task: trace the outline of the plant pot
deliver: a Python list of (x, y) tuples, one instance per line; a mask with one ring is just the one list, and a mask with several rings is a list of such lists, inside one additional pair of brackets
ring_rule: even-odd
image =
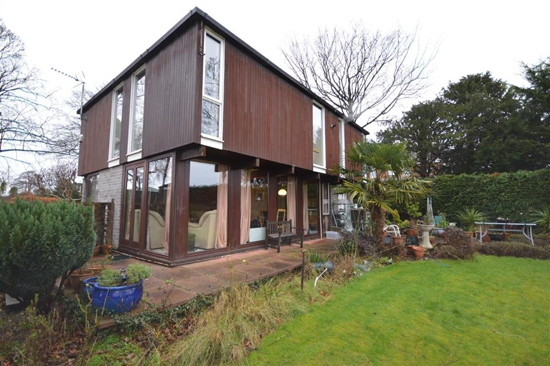
[(403, 237), (392, 237), (392, 244), (395, 245), (403, 245), (405, 242), (405, 238)]
[(430, 236), (429, 239), (431, 245), (433, 246), (435, 243), (435, 238), (434, 236)]
[(97, 256), (100, 252), (101, 249), (100, 246), (95, 246), (93, 252), (93, 256)]
[(143, 280), (140, 280), (137, 284), (109, 287), (99, 286), (93, 277), (87, 279), (86, 291), (90, 294), (92, 302), (92, 307), (114, 313), (119, 313), (117, 314), (128, 312), (136, 308), (142, 298), (143, 292)]
[(110, 244), (106, 244), (104, 245), (100, 245), (101, 251), (104, 254), (109, 255), (112, 249), (112, 245)]
[(413, 228), (410, 228), (406, 229), (406, 235), (409, 236), (417, 236), (418, 234), (418, 230)]
[(75, 272), (71, 274), (69, 278), (70, 280), (71, 288), (76, 292), (74, 293), (79, 293), (81, 290), (82, 286), (82, 282), (85, 278), (89, 277), (94, 274), (93, 273), (89, 271), (86, 272), (78, 273)]
[(416, 259), (419, 260), (423, 257), (426, 251), (426, 249), (419, 246), (411, 246), (410, 248), (412, 249)]

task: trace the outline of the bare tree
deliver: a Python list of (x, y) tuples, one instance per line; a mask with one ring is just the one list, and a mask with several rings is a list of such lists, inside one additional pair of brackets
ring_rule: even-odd
[(399, 100), (415, 96), (426, 87), (427, 68), (434, 55), (427, 55), (427, 49), (421, 49), (417, 42), (416, 33), (408, 34), (399, 29), (386, 35), (368, 32), (361, 24), (356, 24), (349, 31), (338, 29), (320, 31), (314, 39), (292, 40), (283, 52), (289, 66), (301, 83), (334, 105), (345, 117), (346, 122), (355, 122), (368, 111), (368, 118), (363, 126), (371, 124), (390, 112)]

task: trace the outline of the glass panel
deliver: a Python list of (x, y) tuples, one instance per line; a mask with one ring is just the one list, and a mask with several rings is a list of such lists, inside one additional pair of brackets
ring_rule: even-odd
[(251, 199), (250, 228), (250, 233), (249, 242), (253, 242), (263, 240), (265, 240), (265, 230), (267, 218), (268, 200), (268, 184), (266, 172), (256, 171), (251, 171), (251, 179), (250, 183), (251, 189)]
[(220, 84), (221, 76), (220, 78), (221, 69), (220, 65), (221, 57), (221, 43), (207, 34), (205, 38), (205, 66), (204, 94), (213, 98), (219, 100), (220, 96)]
[(313, 104), (313, 164), (325, 167), (324, 166), (324, 157), (323, 134), (323, 121), (322, 114), (323, 110), (317, 106)]
[(189, 211), (188, 234), (188, 252), (196, 252), (215, 249), (217, 229), (218, 195), (218, 188), (221, 178), (221, 174), (215, 171), (215, 164), (192, 161), (190, 167), (189, 192)]
[(328, 215), (329, 213), (329, 205), (330, 207), (329, 200), (329, 185), (330, 184), (326, 183), (322, 185), (322, 211), (323, 215)]
[(133, 170), (129, 169), (127, 172), (126, 182), (125, 207), (125, 214), (126, 218), (125, 227), (125, 236), (124, 236), (126, 240), (130, 240), (130, 231), (132, 211), (131, 203), (132, 205), (133, 182)]
[(122, 88), (116, 91), (115, 99), (114, 122), (113, 120), (114, 125), (112, 126), (113, 130), (112, 138), (112, 142), (111, 146), (112, 146), (111, 158), (118, 158), (120, 155), (120, 147), (121, 125), (122, 118), (123, 98), (123, 90)]
[[(278, 178), (277, 181), (277, 211), (284, 210), (285, 214), (287, 210), (287, 193), (288, 195), (287, 188), (288, 190), (287, 183), (287, 179), (286, 177), (284, 178)], [(285, 217), (285, 220), (288, 220), (288, 217)]]
[(143, 122), (144, 114), (145, 83), (145, 71), (144, 71), (135, 77), (135, 86), (134, 107), (132, 128), (132, 132), (131, 151), (136, 151), (142, 149)]
[(309, 234), (315, 234), (319, 232), (319, 228), (318, 199), (319, 199), (318, 194), (318, 183), (307, 183), (307, 192), (308, 212), (309, 230)]
[(210, 136), (219, 137), (219, 126), (220, 110), (220, 106), (216, 104), (205, 99), (203, 99), (202, 116), (202, 127), (201, 131), (202, 133)]
[(147, 228), (147, 238), (146, 242), (148, 250), (167, 255), (168, 254), (169, 234), (172, 186), (172, 159), (169, 157), (149, 162), (148, 169), (148, 192), (147, 203), (148, 207)]
[(86, 179), (86, 200), (90, 200), (95, 201), (97, 198), (97, 180), (98, 176), (99, 175), (95, 174), (93, 175), (89, 175)]
[(132, 242), (140, 242), (141, 215), (141, 208), (142, 204), (141, 204), (143, 188), (143, 167), (137, 167), (136, 170), (135, 198), (134, 203), (134, 218), (133, 235)]

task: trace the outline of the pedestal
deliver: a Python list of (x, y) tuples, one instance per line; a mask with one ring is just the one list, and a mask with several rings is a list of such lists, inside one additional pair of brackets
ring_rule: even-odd
[(421, 235), (422, 241), (420, 245), (423, 248), (428, 249), (432, 249), (433, 247), (430, 242), (429, 238), (430, 236), (430, 232), (434, 227), (434, 225), (425, 225), (419, 224), (418, 226), (421, 231)]

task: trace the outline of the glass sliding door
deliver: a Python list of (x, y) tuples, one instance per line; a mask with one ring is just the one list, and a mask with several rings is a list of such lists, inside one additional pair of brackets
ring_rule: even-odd
[(124, 199), (124, 217), (123, 221), (124, 225), (123, 231), (124, 235), (121, 241), (121, 245), (138, 251), (140, 248), (142, 212), (142, 205), (144, 182), (144, 164), (142, 163), (137, 164), (126, 167)]
[(248, 242), (256, 242), (265, 240), (266, 230), (266, 225), (268, 210), (268, 184), (267, 173), (257, 170), (253, 170), (250, 174), (250, 230)]
[(163, 255), (168, 255), (169, 247), (170, 219), (172, 196), (172, 157), (166, 157), (148, 162), (147, 187), (147, 222), (146, 245), (146, 250)]
[(303, 187), (304, 209), (304, 227), (306, 235), (318, 234), (320, 229), (319, 210), (319, 183), (316, 181), (309, 181), (304, 183)]
[(228, 180), (227, 178), (228, 170), (227, 166), (197, 161), (190, 161), (189, 195), (188, 249), (188, 253), (193, 253), (225, 248), (227, 247), (227, 210)]

